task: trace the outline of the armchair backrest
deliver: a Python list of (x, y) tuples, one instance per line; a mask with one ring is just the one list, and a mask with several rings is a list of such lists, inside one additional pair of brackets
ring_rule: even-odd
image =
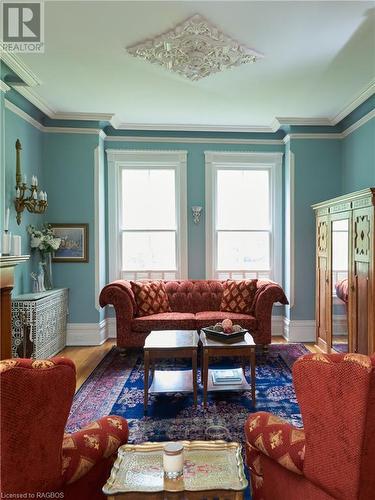
[(293, 366), (293, 378), (297, 396), (300, 406), (305, 431), (306, 443), (304, 466), (304, 475), (313, 482), (335, 498), (347, 500), (371, 498), (370, 491), (375, 492), (375, 475), (373, 471), (375, 456), (375, 358), (357, 354), (309, 354), (299, 359)]
[(61, 487), (62, 477), (62, 444), (65, 426), (75, 390), (75, 367), (71, 360), (63, 358), (52, 358), (48, 360), (16, 359), (0, 361), (0, 392), (1, 396), (0, 419), (1, 478), (0, 493), (29, 493), (53, 491)]

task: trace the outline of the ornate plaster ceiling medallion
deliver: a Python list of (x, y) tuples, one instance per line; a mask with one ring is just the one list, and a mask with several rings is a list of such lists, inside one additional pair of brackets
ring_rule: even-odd
[(191, 80), (198, 80), (220, 71), (240, 65), (254, 62), (264, 55), (240, 44), (219, 30), (200, 15), (194, 15), (170, 31), (138, 44), (127, 48), (129, 54), (160, 65)]

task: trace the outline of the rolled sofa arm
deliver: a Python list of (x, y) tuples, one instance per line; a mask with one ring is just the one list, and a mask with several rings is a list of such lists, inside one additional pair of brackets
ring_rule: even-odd
[(123, 280), (117, 280), (105, 286), (102, 290), (99, 297), (99, 302), (101, 307), (105, 307), (107, 305), (113, 305), (115, 309), (116, 315), (117, 345), (120, 347), (126, 347), (129, 343), (128, 341), (131, 336), (131, 321), (134, 317), (136, 312), (136, 304), (134, 295), (129, 281)]
[(272, 325), (272, 312), (273, 304), (278, 302), (284, 305), (289, 304), (282, 287), (275, 282), (268, 280), (258, 280), (257, 289), (254, 300), (253, 313), (258, 322), (258, 326), (255, 339), (256, 343), (261, 343), (265, 345), (271, 343)]

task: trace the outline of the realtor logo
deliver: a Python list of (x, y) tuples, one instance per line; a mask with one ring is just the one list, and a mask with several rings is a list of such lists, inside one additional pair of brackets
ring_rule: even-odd
[(2, 49), (7, 52), (39, 53), (44, 52), (44, 6), (43, 2), (39, 2), (24, 0), (23, 2), (5, 1), (1, 2), (2, 6), (2, 36), (1, 41)]

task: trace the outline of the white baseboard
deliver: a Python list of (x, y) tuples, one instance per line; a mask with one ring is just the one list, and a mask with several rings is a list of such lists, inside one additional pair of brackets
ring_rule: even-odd
[[(112, 317), (103, 320), (99, 323), (68, 323), (67, 332), (67, 346), (101, 345), (107, 338), (116, 338), (116, 318)], [(282, 336), (290, 342), (313, 342), (315, 339), (315, 320), (293, 320), (291, 321), (283, 316), (272, 316), (272, 336)]]
[(272, 316), (271, 324), (272, 332), (272, 337), (277, 336), (283, 336), (284, 334), (284, 317), (282, 316)]
[(99, 323), (68, 323), (67, 328), (67, 346), (79, 346), (100, 345), (104, 343), (107, 338), (107, 322), (108, 321), (104, 320)]
[(116, 338), (116, 317), (111, 317), (106, 319), (107, 323), (107, 332), (108, 338)]
[(284, 316), (284, 331), (283, 336), (290, 342), (314, 342), (316, 337), (316, 331), (315, 320), (290, 320)]

